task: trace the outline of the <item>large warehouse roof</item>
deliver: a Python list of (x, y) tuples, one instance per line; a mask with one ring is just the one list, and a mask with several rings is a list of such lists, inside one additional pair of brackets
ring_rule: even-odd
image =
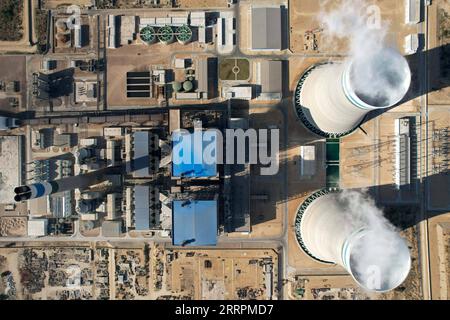
[(134, 187), (134, 202), (135, 226), (136, 230), (140, 231), (145, 230), (149, 230), (150, 226), (150, 202), (149, 204), (150, 195), (149, 186), (138, 185)]
[(262, 92), (267, 93), (282, 93), (282, 61), (277, 61), (273, 60), (269, 61), (266, 60), (261, 62), (261, 80)]
[(252, 8), (252, 49), (257, 50), (282, 50), (282, 33), (281, 29), (282, 25), (281, 20), (281, 9), (277, 6), (272, 8)]
[(216, 245), (217, 241), (217, 200), (192, 200), (182, 201), (178, 200), (173, 202), (172, 206), (173, 214), (173, 244), (181, 246), (203, 246)]
[[(208, 131), (208, 133), (203, 133), (199, 136), (203, 136), (202, 142), (199, 144), (194, 141), (195, 133), (188, 134), (184, 134), (180, 131), (175, 131), (172, 135), (173, 144), (172, 161), (173, 159), (172, 174), (175, 177), (213, 177), (217, 175), (217, 154), (218, 150), (217, 145), (217, 136), (215, 131)], [(204, 150), (212, 143), (213, 143), (211, 155), (214, 159), (207, 159), (203, 158), (204, 154)], [(202, 157), (199, 159), (195, 159), (198, 157)]]

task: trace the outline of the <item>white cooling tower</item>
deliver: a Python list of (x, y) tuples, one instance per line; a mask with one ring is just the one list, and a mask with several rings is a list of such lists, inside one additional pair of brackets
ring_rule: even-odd
[[(381, 239), (383, 231), (373, 229), (366, 223), (357, 221), (347, 214), (348, 210), (343, 201), (339, 198), (338, 193), (329, 193), (321, 191), (308, 198), (300, 208), (296, 220), (296, 234), (298, 242), (305, 252), (314, 258), (323, 262), (334, 263), (343, 266), (360, 286), (370, 291), (381, 292), (389, 291), (400, 285), (406, 278), (409, 272), (411, 264), (409, 249), (405, 241), (394, 231), (388, 231), (389, 236)], [(388, 251), (386, 243), (393, 249)], [(373, 252), (368, 252), (374, 248)]]
[(311, 130), (319, 135), (337, 137), (348, 134), (358, 126), (369, 111), (391, 107), (400, 102), (408, 91), (411, 81), (411, 73), (406, 59), (393, 49), (383, 49), (378, 53), (364, 59), (354, 59), (346, 62), (324, 63), (313, 66), (303, 74), (296, 88), (294, 104), (298, 115), (304, 124)]

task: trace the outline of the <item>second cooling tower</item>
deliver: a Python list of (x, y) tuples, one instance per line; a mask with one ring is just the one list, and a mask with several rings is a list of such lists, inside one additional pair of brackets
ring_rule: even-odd
[[(411, 80), (411, 73), (406, 59), (393, 49), (385, 49), (378, 54), (374, 54), (367, 62), (354, 59), (345, 62), (325, 63), (315, 65), (303, 74), (296, 89), (294, 103), (297, 113), (304, 124), (312, 131), (323, 136), (342, 136), (348, 134), (360, 124), (367, 113), (373, 110), (388, 108), (393, 106), (400, 102), (408, 91)], [(371, 90), (371, 85), (378, 86), (377, 90)]]
[(383, 224), (376, 225), (369, 219), (358, 219), (365, 215), (369, 217), (369, 212), (365, 212), (364, 207), (361, 207), (361, 217), (355, 217), (355, 213), (350, 213), (348, 205), (340, 198), (339, 193), (328, 193), (324, 191), (320, 191), (309, 197), (299, 208), (295, 224), (297, 240), (304, 251), (313, 258), (322, 262), (338, 264), (345, 268), (359, 285), (368, 290), (378, 292), (384, 292), (392, 290), (398, 286), (407, 278), (411, 265), (410, 254), (407, 244), (399, 234)]

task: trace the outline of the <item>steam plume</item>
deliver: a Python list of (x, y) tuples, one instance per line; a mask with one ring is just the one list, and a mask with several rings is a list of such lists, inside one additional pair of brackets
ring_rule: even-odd
[[(375, 206), (374, 201), (365, 193), (347, 190), (342, 192), (339, 196), (339, 200), (343, 203), (346, 210), (346, 218), (354, 225), (355, 229), (364, 228), (368, 231), (360, 241), (357, 241), (352, 249), (350, 264), (356, 278), (364, 287), (369, 288), (376, 286), (384, 287), (386, 284), (394, 282), (400, 277), (397, 273), (403, 273), (405, 269), (405, 263), (408, 259), (409, 253), (404, 239), (400, 237), (394, 226), (383, 216), (383, 212)], [(374, 267), (379, 271), (380, 276), (379, 283), (371, 283)]]
[[(376, 7), (370, 7), (365, 0), (344, 0), (339, 3), (338, 7), (327, 12), (323, 9), (318, 18), (324, 29), (324, 38), (329, 41), (333, 39), (348, 40), (349, 60), (353, 63), (351, 75), (351, 81), (359, 98), (371, 105), (383, 107), (395, 104), (401, 100), (409, 87), (410, 77), (409, 68), (405, 59), (393, 48), (388, 45), (386, 39), (389, 23), (380, 19)], [(325, 0), (325, 4), (330, 2)]]

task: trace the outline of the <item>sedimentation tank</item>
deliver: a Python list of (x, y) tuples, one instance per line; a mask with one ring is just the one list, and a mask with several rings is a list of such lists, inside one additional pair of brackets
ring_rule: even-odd
[[(376, 228), (368, 220), (358, 219), (350, 214), (348, 205), (339, 197), (339, 193), (335, 192), (319, 191), (309, 197), (299, 208), (295, 223), (296, 236), (299, 244), (304, 251), (313, 258), (325, 263), (332, 263), (340, 265), (346, 269), (358, 284), (369, 291), (382, 292), (390, 291), (400, 285), (407, 278), (411, 265), (410, 253), (406, 242), (396, 231), (389, 229), (387, 225), (379, 224)], [(387, 248), (386, 243), (393, 249)], [(362, 211), (362, 215), (367, 213)]]
[(403, 99), (409, 88), (411, 81), (411, 74), (409, 66), (405, 58), (393, 49), (386, 48), (366, 59), (356, 58), (341, 62), (328, 62), (315, 65), (307, 70), (299, 80), (295, 93), (294, 106), (299, 117), (307, 128), (317, 134), (328, 137), (337, 137), (346, 135), (358, 127), (368, 112), (388, 108), (397, 104)]
[(148, 44), (151, 44), (155, 42), (156, 40), (156, 34), (155, 29), (151, 26), (146, 26), (140, 30), (140, 38), (145, 42)]
[(185, 44), (189, 43), (192, 39), (192, 30), (186, 25), (182, 25), (184, 26), (181, 26), (176, 29), (176, 37), (179, 43), (184, 44)]
[(174, 35), (173, 30), (171, 26), (166, 25), (166, 26), (161, 27), (158, 31), (158, 38), (161, 43), (168, 44), (172, 43), (174, 40)]

